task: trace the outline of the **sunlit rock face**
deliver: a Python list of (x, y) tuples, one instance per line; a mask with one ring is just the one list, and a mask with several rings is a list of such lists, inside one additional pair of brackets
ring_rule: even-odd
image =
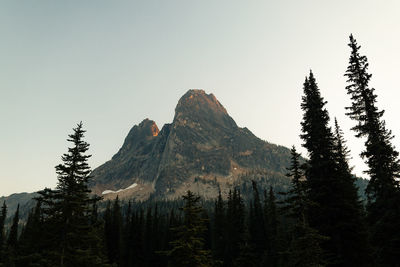
[(189, 90), (178, 102), (175, 111), (175, 115), (172, 123), (164, 125), (160, 132), (154, 121), (146, 119), (131, 129), (120, 150), (110, 160), (93, 171), (94, 180), (92, 187), (95, 193), (100, 194), (105, 190), (115, 191), (125, 188), (134, 183), (138, 185), (130, 194), (127, 189), (123, 192), (126, 197), (136, 197), (145, 198), (152, 194), (156, 197), (165, 198), (177, 198), (189, 189), (194, 191), (206, 197), (214, 197), (219, 190), (228, 190), (232, 185), (240, 183), (245, 174), (256, 170), (267, 175), (273, 173), (283, 177), (289, 162), (290, 153), (288, 149), (265, 142), (256, 137), (246, 128), (239, 128), (213, 94), (207, 94), (202, 90)]

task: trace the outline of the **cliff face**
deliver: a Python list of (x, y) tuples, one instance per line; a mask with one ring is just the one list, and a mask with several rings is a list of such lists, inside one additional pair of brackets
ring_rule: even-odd
[[(175, 115), (172, 123), (164, 125), (160, 132), (155, 122), (147, 119), (131, 129), (121, 148), (113, 158), (93, 171), (94, 180), (93, 187), (95, 193), (100, 194), (105, 190), (117, 190), (127, 188), (136, 182), (137, 186), (119, 192), (120, 197), (134, 197), (145, 200), (152, 192), (156, 197), (167, 198), (179, 197), (186, 190), (190, 189), (206, 197), (212, 197), (216, 195), (219, 189), (224, 190), (235, 184), (239, 184), (244, 174), (257, 170), (265, 175), (272, 174), (284, 177), (285, 168), (289, 165), (290, 153), (288, 149), (265, 142), (256, 137), (246, 128), (240, 128), (228, 114), (226, 110), (212, 94), (207, 94), (202, 90), (189, 90), (179, 101), (175, 110)], [(112, 193), (105, 197), (115, 197)]]

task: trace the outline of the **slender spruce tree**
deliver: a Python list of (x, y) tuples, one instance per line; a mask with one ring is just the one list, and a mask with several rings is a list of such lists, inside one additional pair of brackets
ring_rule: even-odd
[(305, 267), (312, 266), (325, 266), (324, 256), (324, 252), (320, 244), (327, 238), (319, 234), (317, 230), (309, 226), (307, 215), (307, 211), (310, 205), (310, 202), (307, 195), (304, 175), (299, 161), (300, 155), (293, 146), (291, 150), (291, 165), (288, 169), (287, 177), (291, 178), (292, 185), (290, 190), (284, 194), (285, 198), (280, 209), (283, 214), (292, 220), (292, 223), (288, 231), (289, 235), (289, 244), (285, 251), (286, 265), (291, 266)]
[(224, 253), (224, 249), (226, 245), (225, 243), (226, 219), (225, 204), (222, 198), (221, 191), (219, 191), (217, 199), (215, 202), (214, 211), (214, 216), (213, 239), (213, 250), (212, 248), (213, 256), (214, 258), (222, 262)]
[(347, 115), (357, 123), (352, 129), (356, 132), (356, 137), (361, 137), (365, 138), (365, 150), (361, 153), (361, 157), (367, 162), (368, 169), (365, 173), (369, 175), (370, 179), (366, 191), (368, 199), (367, 212), (371, 235), (371, 242), (374, 247), (375, 254), (374, 257), (377, 261), (377, 264), (383, 266), (397, 266), (400, 253), (400, 233), (397, 228), (400, 224), (400, 200), (399, 183), (400, 171), (399, 154), (396, 150), (391, 142), (394, 136), (386, 127), (385, 121), (383, 119), (384, 110), (379, 110), (377, 106), (377, 96), (374, 88), (370, 87), (369, 83), (372, 75), (368, 73), (369, 64), (366, 56), (360, 54), (360, 47), (355, 38), (350, 34), (350, 43), (348, 44), (351, 50), (348, 68), (345, 74), (348, 83), (346, 89), (351, 98), (351, 106), (347, 107)]
[(53, 261), (53, 264), (59, 266), (93, 266), (97, 265), (101, 266), (104, 261), (103, 256), (101, 251), (96, 250), (94, 244), (95, 240), (92, 235), (92, 204), (100, 199), (96, 197), (92, 198), (88, 186), (91, 171), (87, 162), (91, 155), (85, 155), (90, 145), (83, 140), (85, 131), (81, 122), (77, 126), (67, 140), (73, 144), (62, 157), (62, 164), (55, 166), (58, 177), (58, 181), (56, 189), (45, 189), (39, 192), (38, 200), (43, 204), (43, 210), (45, 230), (43, 234), (46, 238), (46, 247), (43, 251), (45, 257)]
[[(342, 230), (343, 231), (342, 235), (344, 239), (341, 242), (343, 257), (347, 266), (361, 265), (366, 266), (370, 266), (373, 260), (371, 256), (372, 251), (369, 241), (364, 212), (364, 208), (358, 194), (358, 189), (355, 184), (356, 182), (356, 177), (351, 173), (351, 169), (348, 162), (348, 159), (350, 152), (346, 145), (342, 130), (341, 130), (335, 117), (334, 148), (334, 152), (336, 156), (337, 166), (337, 176), (340, 180), (342, 193), (345, 196), (347, 203), (346, 209), (342, 210), (341, 216), (343, 221)], [(357, 249), (354, 249), (353, 245), (357, 245)], [(348, 242), (349, 238), (353, 242)]]
[(196, 267), (205, 266), (212, 266), (211, 252), (204, 249), (204, 240), (203, 235), (206, 230), (205, 222), (201, 215), (203, 210), (200, 204), (200, 197), (195, 195), (189, 190), (187, 194), (182, 197), (185, 203), (181, 209), (184, 215), (184, 220), (183, 224), (172, 230), (176, 231), (177, 237), (178, 238), (170, 242), (172, 248), (164, 253), (169, 257), (169, 266), (192, 266)]
[(230, 189), (228, 196), (227, 207), (226, 220), (226, 245), (224, 255), (224, 266), (234, 266), (234, 264), (239, 255), (242, 255), (241, 250), (247, 246), (248, 239), (245, 227), (245, 206), (239, 189), (234, 187), (233, 192)]
[(274, 187), (270, 186), (268, 192), (264, 189), (264, 216), (266, 236), (266, 250), (264, 256), (264, 263), (269, 265), (274, 266), (278, 265), (278, 252), (280, 249), (280, 241), (278, 237), (278, 215), (277, 210), (276, 199), (273, 188)]
[(258, 258), (263, 256), (263, 255), (267, 249), (268, 245), (268, 241), (266, 231), (267, 230), (265, 225), (263, 208), (261, 202), (261, 200), (256, 182), (253, 179), (252, 183), (253, 191), (253, 199), (250, 207), (251, 211), (249, 215), (249, 231), (251, 243), (252, 243), (254, 256)]
[[(329, 266), (368, 266), (370, 263), (364, 249), (365, 243), (365, 236), (361, 236), (359, 231), (354, 230), (362, 224), (360, 216), (360, 208), (354, 181), (346, 165), (338, 159), (338, 150), (334, 136), (329, 125), (329, 116), (325, 106), (326, 102), (322, 97), (312, 72), (311, 71), (309, 77), (305, 79), (303, 101), (301, 105), (304, 112), (302, 126), (303, 133), (301, 137), (304, 141), (303, 145), (309, 152), (308, 166), (305, 173), (307, 178), (308, 196), (312, 204), (309, 209), (309, 220), (310, 226), (317, 229), (322, 235), (330, 238), (321, 245), (327, 252), (327, 259)], [(350, 253), (348, 248), (352, 248)]]
[(18, 239), (18, 235), (20, 218), (19, 213), (19, 205), (18, 203), (17, 209), (14, 215), (8, 236), (6, 244), (5, 258), (4, 260), (5, 266), (7, 266), (14, 267), (16, 263), (18, 255), (18, 244), (19, 246)]
[(299, 161), (301, 155), (296, 150), (294, 145), (291, 150), (291, 164), (286, 175), (289, 179), (290, 177), (292, 186), (288, 192), (282, 192), (281, 194), (285, 196), (285, 198), (280, 209), (280, 210), (284, 215), (294, 219), (295, 220), (306, 221), (307, 209), (309, 205), (309, 201), (307, 197), (306, 187), (304, 174)]
[(43, 243), (42, 234), (44, 230), (43, 228), (41, 212), (41, 204), (38, 200), (35, 207), (31, 211), (28, 216), (27, 221), (23, 229), (19, 239), (19, 253), (18, 262), (17, 266), (45, 266), (46, 259), (43, 259), (40, 255), (40, 253), (43, 249)]
[(5, 222), (7, 215), (7, 207), (5, 201), (4, 201), (1, 209), (0, 220), (0, 262), (1, 264), (4, 260), (5, 240), (6, 242), (5, 229)]
[(8, 237), (7, 242), (7, 248), (10, 250), (16, 251), (18, 243), (18, 229), (20, 217), (19, 216), (19, 205), (18, 203), (17, 209), (14, 215), (13, 220)]

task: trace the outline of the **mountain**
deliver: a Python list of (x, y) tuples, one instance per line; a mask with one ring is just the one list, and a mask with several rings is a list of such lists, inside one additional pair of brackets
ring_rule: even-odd
[(181, 196), (189, 189), (207, 198), (215, 197), (219, 189), (225, 194), (234, 186), (239, 186), (250, 183), (251, 179), (280, 183), (289, 186), (289, 181), (285, 174), (290, 158), (290, 152), (287, 148), (266, 142), (258, 138), (249, 129), (239, 127), (213, 94), (207, 94), (202, 90), (189, 90), (178, 102), (172, 123), (164, 125), (160, 130), (154, 121), (146, 119), (131, 129), (119, 151), (109, 161), (95, 169), (92, 173), (94, 178), (91, 186), (94, 193), (110, 198), (114, 197), (118, 194), (121, 198), (132, 197), (143, 200), (151, 196), (169, 199)]
[[(128, 134), (121, 148), (109, 161), (92, 171), (93, 178), (91, 189), (97, 194), (102, 195), (107, 199), (115, 198), (118, 194), (121, 198), (135, 198), (143, 201), (151, 196), (170, 200), (182, 196), (184, 191), (189, 189), (207, 198), (214, 198), (220, 188), (225, 197), (232, 186), (239, 186), (243, 195), (250, 195), (252, 191), (251, 180), (256, 180), (261, 187), (273, 186), (275, 192), (286, 191), (290, 184), (290, 180), (285, 176), (286, 168), (289, 164), (290, 151), (284, 147), (275, 145), (261, 140), (255, 136), (246, 128), (240, 128), (228, 114), (226, 110), (212, 94), (207, 94), (201, 90), (189, 90), (179, 101), (175, 111), (175, 116), (172, 123), (164, 125), (160, 132), (155, 122), (148, 119), (143, 120), (140, 124), (133, 127)], [(0, 197), (0, 206), (5, 201), (8, 208), (7, 220), (9, 224), (19, 203), (20, 205), (20, 215), (24, 219), (35, 204), (34, 198), (38, 193), (16, 193), (6, 197)], [(369, 181), (361, 178), (356, 180), (361, 199), (366, 200), (365, 189)]]
[(36, 201), (32, 198), (39, 196), (36, 192), (32, 193), (28, 193), (24, 192), (22, 193), (15, 193), (8, 196), (4, 196), (0, 197), (0, 206), (2, 206), (4, 202), (5, 204), (6, 202), (7, 210), (7, 224), (11, 223), (11, 220), (14, 215), (18, 205), (20, 205), (20, 207), (19, 216), (24, 220), (27, 216), (30, 211), (35, 205)]

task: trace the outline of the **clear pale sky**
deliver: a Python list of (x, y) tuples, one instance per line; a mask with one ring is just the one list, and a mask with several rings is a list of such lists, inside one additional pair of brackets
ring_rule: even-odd
[(246, 126), (257, 136), (270, 142), (287, 146), (296, 145), (305, 156), (299, 136), (302, 113), (300, 107), (303, 81), (309, 70), (313, 70), (332, 119), (336, 116), (345, 133), (353, 157), (351, 164), (356, 165), (355, 172), (360, 175), (365, 168), (358, 155), (362, 148), (362, 142), (355, 139), (349, 129), (354, 124), (344, 114), (344, 107), (351, 103), (345, 91), (345, 72), (350, 51), (347, 46), (349, 33), (353, 33), (369, 60), (372, 84), (376, 88), (379, 108), (386, 109), (385, 118), (389, 129), (397, 136), (394, 140), (396, 147), (400, 148), (399, 92), (400, 56), (400, 1), (322, 1), (318, 0), (274, 1), (198, 1), (194, 0), (124, 1), (97, 0), (89, 1), (13, 1), (0, 2), (0, 196), (25, 191), (30, 192), (54, 186), (57, 182), (54, 166), (61, 163), (60, 157), (68, 148), (67, 136), (81, 119), (87, 132), (86, 139), (90, 144), (91, 166), (95, 168), (111, 158), (118, 150), (131, 127), (146, 118), (155, 120), (160, 129), (164, 123), (171, 122), (178, 99), (190, 88), (200, 88), (215, 95), (241, 128)]

